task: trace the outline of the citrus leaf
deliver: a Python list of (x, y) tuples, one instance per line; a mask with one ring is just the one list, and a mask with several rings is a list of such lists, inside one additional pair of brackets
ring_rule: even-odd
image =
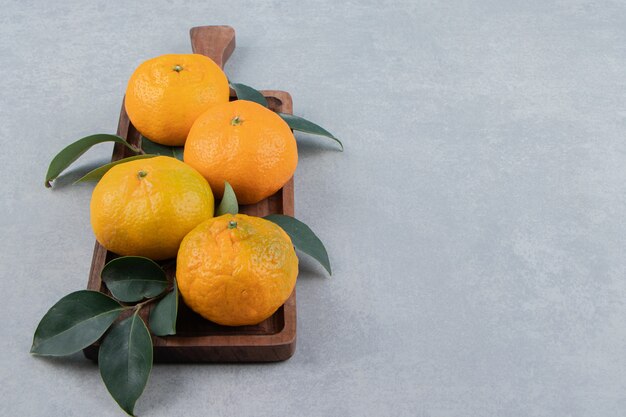
[(231, 82), (230, 85), (235, 91), (236, 95), (239, 100), (246, 100), (250, 101), (255, 102), (264, 106), (265, 107), (269, 107), (266, 99), (261, 92), (251, 87), (244, 84)]
[(183, 147), (178, 147), (162, 145), (152, 141), (142, 135), (141, 140), (141, 147), (145, 153), (154, 155), (167, 156), (176, 158), (183, 161)]
[(110, 331), (105, 337), (99, 349), (98, 362), (101, 376), (110, 394), (123, 410), (132, 416), (136, 401), (141, 395), (145, 387), (152, 368), (153, 358), (153, 350), (151, 336), (142, 319), (136, 313), (126, 319), (113, 325)]
[(105, 142), (113, 142), (123, 144), (136, 153), (138, 150), (127, 142), (124, 138), (116, 135), (106, 134), (95, 134), (83, 138), (67, 146), (54, 157), (49, 166), (45, 180), (45, 186), (50, 189), (51, 185), (51, 181), (55, 179), (70, 165), (94, 145)]
[(324, 136), (333, 139), (340, 145), (342, 152), (344, 148), (342, 142), (332, 134), (325, 129), (318, 125), (305, 119), (298, 116), (293, 115), (284, 113), (278, 113), (289, 126), (291, 129), (307, 133)]
[(263, 218), (273, 222), (282, 228), (290, 237), (294, 246), (299, 250), (311, 256), (315, 259), (332, 275), (330, 263), (327, 252), (323, 244), (320, 240), (308, 226), (302, 222), (290, 216), (276, 214), (272, 214)]
[(238, 202), (234, 191), (229, 183), (225, 180), (225, 186), (223, 196), (221, 201), (218, 207), (216, 212), (216, 216), (220, 216), (228, 213), (233, 214), (237, 214), (239, 209)]
[(108, 289), (115, 298), (123, 302), (134, 302), (139, 301), (144, 298), (152, 298), (162, 293), (168, 286), (166, 275), (162, 268), (156, 263), (148, 258), (136, 256), (125, 256), (114, 259), (106, 264), (101, 273), (102, 281), (106, 283)]
[(149, 323), (150, 329), (154, 335), (161, 336), (172, 335), (176, 334), (176, 325), (178, 305), (178, 290), (175, 280), (174, 283), (173, 290), (157, 303), (153, 310), (150, 312)]
[(181, 161), (184, 161), (184, 147), (173, 147), (172, 153), (175, 158)]
[(99, 181), (110, 169), (116, 165), (135, 160), (155, 157), (157, 155), (146, 154), (141, 155), (137, 155), (121, 159), (104, 165), (91, 171), (76, 181), (74, 182), (76, 183), (92, 181)]
[(97, 341), (117, 318), (124, 308), (120, 304), (110, 297), (97, 291), (82, 290), (70, 294), (62, 298), (44, 315), (35, 332), (30, 353), (47, 356), (60, 356), (75, 353)]

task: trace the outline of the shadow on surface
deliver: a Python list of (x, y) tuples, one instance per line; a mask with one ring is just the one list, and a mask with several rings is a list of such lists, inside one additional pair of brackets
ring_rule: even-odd
[(71, 355), (58, 357), (31, 355), (33, 359), (53, 368), (62, 368), (66, 369), (71, 368), (83, 372), (87, 370), (97, 370), (97, 364), (94, 362), (86, 358), (81, 351)]
[(338, 143), (331, 139), (325, 137), (300, 133), (296, 133), (296, 135), (299, 156), (315, 156), (322, 153), (329, 152), (334, 152), (341, 153), (341, 149)]
[(110, 162), (110, 160), (104, 160), (96, 161), (79, 166), (75, 168), (69, 168), (68, 171), (63, 172), (57, 179), (52, 182), (52, 189), (59, 189), (64, 188), (68, 186), (72, 186), (74, 183), (76, 181), (85, 175), (89, 172), (97, 168)]
[[(325, 279), (332, 278), (324, 268), (314, 259), (308, 255), (298, 251), (297, 253), (299, 261), (299, 278), (306, 274), (306, 279)], [(333, 266), (331, 261), (331, 268)]]

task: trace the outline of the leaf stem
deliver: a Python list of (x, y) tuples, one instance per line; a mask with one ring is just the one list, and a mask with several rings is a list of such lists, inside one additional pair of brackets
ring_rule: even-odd
[(145, 155), (146, 154), (144, 150), (142, 148), (131, 145), (130, 145), (133, 152), (143, 155)]
[(167, 289), (157, 296), (153, 297), (141, 302), (136, 304), (133, 306), (129, 306), (126, 308), (131, 309), (131, 308), (135, 310), (135, 314), (137, 314), (142, 307), (149, 304), (159, 300), (173, 290), (171, 289)]

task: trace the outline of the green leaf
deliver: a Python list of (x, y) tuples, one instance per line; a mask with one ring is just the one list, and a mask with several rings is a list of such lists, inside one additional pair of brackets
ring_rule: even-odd
[(104, 294), (94, 291), (82, 290), (70, 294), (62, 298), (44, 315), (35, 332), (30, 353), (47, 356), (59, 356), (72, 354), (90, 345), (99, 339), (120, 314), (124, 308), (118, 302)]
[(177, 159), (181, 161), (184, 161), (184, 147), (173, 147), (172, 153), (173, 151), (173, 156)]
[(216, 217), (228, 213), (233, 214), (237, 214), (239, 209), (238, 202), (234, 191), (229, 183), (225, 180), (225, 186), (223, 196), (221, 201), (216, 212)]
[(344, 148), (342, 142), (332, 134), (325, 129), (318, 125), (305, 119), (298, 116), (293, 115), (284, 113), (278, 113), (289, 126), (291, 129), (307, 133), (324, 136), (333, 139), (340, 145), (342, 152)]
[(104, 339), (99, 349), (98, 362), (101, 376), (109, 392), (122, 409), (129, 414), (133, 415), (135, 403), (144, 390), (151, 371), (153, 360), (153, 350), (151, 336), (142, 319), (136, 313), (126, 319), (114, 325)]
[(115, 298), (123, 302), (134, 302), (139, 301), (144, 298), (152, 298), (162, 293), (168, 286), (166, 275), (162, 268), (156, 263), (148, 258), (136, 256), (125, 256), (114, 259), (106, 264), (101, 273), (102, 281), (106, 283), (108, 289)]
[(145, 153), (154, 155), (167, 156), (176, 158), (183, 161), (183, 153), (184, 147), (178, 147), (162, 145), (152, 141), (142, 135), (141, 140), (141, 147)]
[(176, 334), (176, 325), (178, 305), (178, 290), (175, 280), (174, 283), (173, 290), (160, 300), (151, 312), (150, 314), (149, 323), (150, 329), (154, 335), (161, 336), (172, 335)]
[(250, 101), (255, 102), (264, 106), (265, 107), (269, 107), (266, 99), (261, 92), (251, 87), (244, 84), (230, 82), (230, 86), (235, 90), (236, 95), (239, 100), (246, 100)]
[(327, 252), (323, 244), (320, 240), (308, 226), (302, 222), (290, 216), (276, 214), (272, 214), (263, 218), (275, 223), (283, 229), (290, 237), (294, 246), (299, 250), (311, 256), (315, 259), (332, 275), (330, 263)]
[(51, 181), (58, 177), (64, 170), (94, 145), (105, 142), (113, 142), (123, 144), (136, 153), (137, 149), (131, 145), (123, 138), (117, 135), (105, 134), (96, 134), (85, 137), (69, 145), (57, 154), (50, 163), (45, 180), (45, 185), (48, 189), (52, 186)]
[(76, 181), (74, 182), (76, 183), (92, 181), (98, 181), (113, 167), (120, 164), (134, 160), (141, 159), (151, 158), (157, 155), (146, 154), (141, 155), (137, 155), (121, 159), (104, 165), (91, 171)]

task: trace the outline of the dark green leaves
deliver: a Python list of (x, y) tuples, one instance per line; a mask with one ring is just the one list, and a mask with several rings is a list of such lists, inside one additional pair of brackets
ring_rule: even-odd
[(315, 259), (332, 275), (330, 263), (327, 252), (323, 244), (320, 240), (308, 226), (302, 222), (290, 216), (276, 214), (272, 214), (263, 218), (275, 223), (283, 229), (290, 237), (294, 246), (299, 250), (311, 256)]
[(176, 333), (176, 325), (178, 305), (178, 292), (176, 283), (174, 281), (173, 290), (160, 300), (151, 312), (149, 321), (150, 329), (154, 335), (160, 336), (173, 335)]
[(332, 139), (336, 141), (340, 146), (343, 152), (343, 145), (341, 141), (332, 134), (325, 129), (320, 126), (305, 119), (294, 115), (283, 113), (278, 113), (289, 126), (291, 129), (307, 133), (324, 136)]
[(148, 154), (156, 155), (173, 157), (183, 161), (183, 147), (178, 147), (162, 145), (154, 142), (145, 137), (141, 136), (141, 146), (144, 152)]
[(54, 356), (70, 355), (88, 346), (98, 340), (106, 330), (119, 316), (123, 308), (118, 302), (100, 292), (83, 290), (72, 293), (64, 297), (53, 306), (40, 321), (34, 336), (31, 353), (39, 355)]
[(105, 142), (111, 142), (120, 143), (126, 146), (135, 152), (139, 150), (129, 144), (125, 139), (117, 135), (105, 134), (96, 134), (85, 137), (69, 145), (56, 155), (51, 162), (48, 169), (45, 180), (45, 186), (49, 188), (51, 185), (51, 181), (58, 177), (64, 170), (94, 145)]
[(164, 271), (158, 264), (147, 258), (135, 256), (125, 256), (113, 260), (106, 264), (101, 273), (102, 280), (106, 283), (107, 287), (114, 297), (119, 300), (125, 302), (134, 302), (142, 300), (144, 298), (152, 298), (162, 293), (168, 287), (168, 282)]
[(222, 199), (218, 208), (216, 212), (216, 217), (228, 213), (233, 214), (237, 214), (239, 209), (238, 202), (234, 191), (229, 183), (225, 181), (225, 187)]
[[(171, 292), (165, 293), (169, 284), (163, 269), (153, 261), (142, 257), (128, 256), (114, 259), (105, 265), (102, 272), (102, 279), (116, 299), (125, 302), (135, 302), (148, 299), (132, 306), (123, 306), (114, 299), (100, 292), (92, 291), (79, 291), (66, 296), (51, 308), (41, 321), (35, 333), (31, 354), (56, 356), (72, 354), (92, 344), (105, 334), (99, 349), (98, 363), (103, 380), (111, 395), (124, 411), (132, 415), (136, 401), (144, 390), (152, 367), (153, 349), (150, 333), (139, 313), (144, 306), (158, 301), (148, 317), (154, 335), (163, 336), (175, 334), (178, 304), (178, 293), (175, 282)], [(132, 315), (122, 321), (114, 323), (121, 313), (129, 310), (133, 311)]]
[(235, 90), (236, 95), (239, 100), (246, 100), (250, 101), (255, 102), (264, 106), (265, 107), (269, 107), (266, 98), (257, 90), (251, 87), (244, 84), (230, 82), (230, 86)]
[(143, 155), (139, 155), (133, 156), (126, 158), (121, 159), (104, 165), (91, 171), (76, 181), (75, 183), (91, 181), (97, 181), (101, 179), (111, 168), (119, 164), (132, 161), (133, 160), (149, 158), (155, 157), (156, 155), (145, 154)]
[(114, 325), (100, 346), (98, 361), (101, 376), (109, 392), (122, 409), (132, 416), (135, 404), (145, 387), (152, 367), (153, 357), (152, 341), (148, 330), (143, 321), (136, 313), (128, 318)]

